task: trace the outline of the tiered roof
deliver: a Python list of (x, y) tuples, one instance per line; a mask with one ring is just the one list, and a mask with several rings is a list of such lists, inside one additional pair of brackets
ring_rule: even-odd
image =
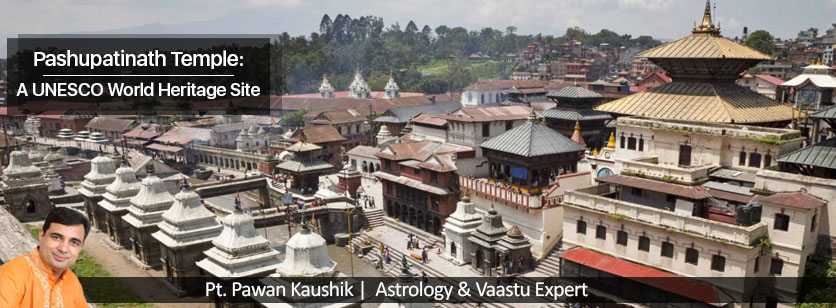
[(210, 241), (220, 234), (222, 227), (216, 220), (216, 215), (203, 206), (199, 196), (189, 187), (188, 182), (184, 180), (180, 192), (174, 196), (174, 202), (169, 209), (162, 214), (163, 221), (159, 225), (160, 230), (151, 235), (162, 244), (170, 248), (180, 248), (205, 243)]
[(276, 270), (279, 264), (278, 252), (269, 247), (270, 242), (256, 232), (253, 218), (242, 212), (240, 208), (236, 206), (234, 212), (228, 215), (222, 220), (223, 230), (212, 242), (215, 246), (204, 252), (208, 257), (197, 262), (197, 266), (216, 277), (227, 278), (250, 277), (270, 273)]
[(115, 166), (112, 159), (103, 155), (101, 153), (91, 161), (91, 171), (84, 176), (84, 180), (81, 184), (82, 188), (78, 191), (82, 194), (88, 196), (102, 196), (106, 191), (106, 187), (116, 179)]
[(166, 189), (162, 180), (154, 174), (152, 170), (147, 171), (148, 175), (141, 183), (141, 187), (138, 193), (129, 200), (131, 205), (128, 209), (128, 214), (122, 217), (124, 221), (133, 227), (140, 228), (158, 224), (162, 219), (162, 214), (171, 207), (174, 201), (173, 197)]

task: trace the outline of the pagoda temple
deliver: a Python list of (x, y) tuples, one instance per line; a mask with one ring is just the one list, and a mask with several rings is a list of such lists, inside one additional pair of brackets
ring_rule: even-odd
[(21, 221), (25, 221), (42, 219), (46, 216), (50, 209), (50, 204), (48, 192), (48, 185), (40, 169), (32, 164), (29, 159), (27, 153), (18, 150), (10, 152), (10, 161), (8, 166), (3, 170), (2, 181), (2, 187), (6, 204), (10, 213), (16, 218)]
[(289, 187), (292, 190), (302, 194), (313, 194), (318, 190), (319, 176), (331, 170), (334, 166), (321, 159), (318, 155), (322, 148), (316, 144), (300, 141), (290, 146), (285, 150), (293, 154), (292, 158), (277, 165), (276, 167), (281, 173), (290, 177), (292, 181)]
[(121, 165), (116, 171), (116, 178), (111, 184), (107, 186), (103, 199), (98, 205), (105, 212), (105, 230), (108, 235), (106, 242), (116, 249), (120, 248), (131, 249), (130, 229), (122, 218), (127, 212), (130, 205), (130, 199), (138, 193), (140, 189), (140, 183), (137, 179), (134, 171), (123, 156)]
[[(546, 120), (547, 125), (556, 131), (567, 137), (572, 137), (574, 133), (573, 129), (579, 131), (581, 137), (590, 148), (598, 148), (604, 145), (608, 130), (605, 124), (613, 118), (605, 112), (592, 109), (599, 104), (603, 98), (600, 94), (576, 85), (556, 90), (552, 90), (546, 95), (556, 103), (556, 107), (543, 111), (541, 114)], [(579, 127), (583, 128), (582, 132)]]
[(216, 216), (203, 205), (198, 194), (192, 191), (187, 180), (182, 180), (181, 191), (174, 196), (174, 202), (169, 209), (162, 214), (163, 221), (159, 224), (159, 230), (151, 235), (160, 243), (162, 267), (166, 277), (164, 285), (180, 297), (196, 290), (201, 286), (191, 285), (183, 278), (192, 277), (200, 277), (199, 269), (195, 263), (203, 256), (203, 252), (213, 247), (211, 241), (221, 233), (222, 226), (216, 221)]
[(98, 205), (103, 199), (103, 197), (106, 192), (106, 187), (112, 183), (116, 178), (115, 169), (112, 159), (99, 153), (99, 155), (91, 160), (91, 171), (84, 176), (84, 180), (81, 184), (82, 188), (77, 191), (84, 197), (85, 203), (85, 209), (92, 225), (99, 230), (104, 230), (106, 228), (104, 211)]
[(503, 224), (502, 218), (493, 207), (482, 218), (481, 224), (468, 238), (473, 250), (470, 255), (472, 268), (486, 276), (494, 276), (496, 268), (500, 265), (501, 260), (496, 249), (501, 238), (506, 234), (507, 230)]
[(792, 120), (792, 110), (790, 106), (756, 93), (746, 88), (736, 85), (735, 81), (743, 71), (765, 60), (772, 60), (772, 57), (721, 36), (719, 27), (715, 26), (712, 19), (709, 1), (707, 0), (702, 22), (694, 27), (691, 35), (676, 40), (637, 54), (637, 58), (645, 58), (664, 69), (672, 79), (671, 83), (600, 105), (595, 109), (617, 115), (626, 115), (699, 122), (744, 124), (774, 127), (783, 127)]
[(165, 185), (161, 179), (155, 175), (153, 165), (148, 165), (146, 178), (142, 180), (140, 189), (136, 196), (131, 198), (128, 213), (122, 218), (130, 227), (133, 250), (131, 260), (144, 269), (160, 266), (161, 260), (160, 243), (150, 235), (159, 230), (158, 224), (162, 221), (162, 214), (171, 207), (174, 201), (173, 196), (166, 190)]

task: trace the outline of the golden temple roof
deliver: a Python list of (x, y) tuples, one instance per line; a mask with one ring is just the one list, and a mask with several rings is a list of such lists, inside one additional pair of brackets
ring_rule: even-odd
[(695, 25), (691, 35), (679, 39), (656, 47), (640, 53), (635, 57), (652, 59), (655, 58), (709, 58), (732, 59), (771, 60), (772, 57), (763, 53), (720, 36), (720, 27), (713, 24), (710, 8), (710, 2), (707, 0), (701, 24), (699, 26)]
[(792, 108), (787, 105), (766, 97), (734, 84), (724, 84), (689, 82), (675, 82), (666, 85), (635, 94), (610, 102), (600, 105), (594, 109), (607, 112), (628, 115), (702, 122), (729, 123), (758, 123), (782, 121), (788, 121), (792, 119)]

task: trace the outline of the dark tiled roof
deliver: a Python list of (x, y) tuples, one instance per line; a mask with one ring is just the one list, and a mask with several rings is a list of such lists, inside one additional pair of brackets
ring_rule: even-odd
[(585, 99), (600, 98), (604, 97), (597, 93), (582, 87), (576, 86), (572, 86), (571, 87), (567, 87), (557, 90), (548, 91), (547, 97), (561, 98), (578, 99)]
[(774, 204), (777, 205), (797, 208), (806, 209), (816, 209), (826, 204), (825, 200), (822, 200), (803, 192), (793, 192), (791, 193), (778, 193), (765, 197), (758, 198), (757, 201), (764, 203)]
[(783, 163), (788, 163), (821, 167), (831, 169), (836, 169), (836, 138), (831, 138), (817, 144), (796, 150), (781, 156), (778, 158), (778, 162)]
[[(346, 140), (341, 136), (333, 126), (329, 125), (320, 125), (318, 126), (304, 127), (299, 130), (306, 137), (308, 142), (317, 144), (331, 142)], [(294, 133), (295, 137), (298, 135)]]
[(464, 107), (450, 114), (444, 115), (440, 115), (439, 117), (447, 120), (469, 122), (480, 122), (524, 119), (529, 115), (530, 108), (522, 105), (513, 105), (509, 106), (475, 107)]
[(559, 133), (546, 126), (533, 121), (529, 121), (523, 124), (489, 140), (484, 142), (480, 145), (482, 148), (509, 153), (526, 157), (531, 157), (563, 153), (582, 152), (585, 148)]
[(607, 113), (602, 111), (592, 110), (584, 110), (564, 109), (554, 108), (541, 112), (541, 116), (548, 118), (560, 119), (567, 120), (577, 121), (596, 120), (608, 120), (613, 118)]

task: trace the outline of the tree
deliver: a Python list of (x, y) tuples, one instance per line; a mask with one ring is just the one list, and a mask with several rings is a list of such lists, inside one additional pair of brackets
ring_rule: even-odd
[(304, 120), (303, 116), (310, 111), (306, 109), (302, 109), (300, 110), (294, 111), (283, 115), (281, 118), (281, 125), (288, 127), (299, 127), (304, 126)]
[(515, 26), (508, 26), (506, 29), (506, 31), (509, 36), (514, 34), (517, 30), (517, 27)]
[(325, 37), (322, 38), (327, 42), (331, 39), (332, 24), (334, 24), (328, 14), (325, 14), (322, 19), (320, 25), (320, 34)]
[(744, 42), (744, 45), (757, 50), (768, 55), (771, 55), (775, 49), (774, 38), (770, 33), (764, 30), (758, 30), (753, 32), (748, 36)]

